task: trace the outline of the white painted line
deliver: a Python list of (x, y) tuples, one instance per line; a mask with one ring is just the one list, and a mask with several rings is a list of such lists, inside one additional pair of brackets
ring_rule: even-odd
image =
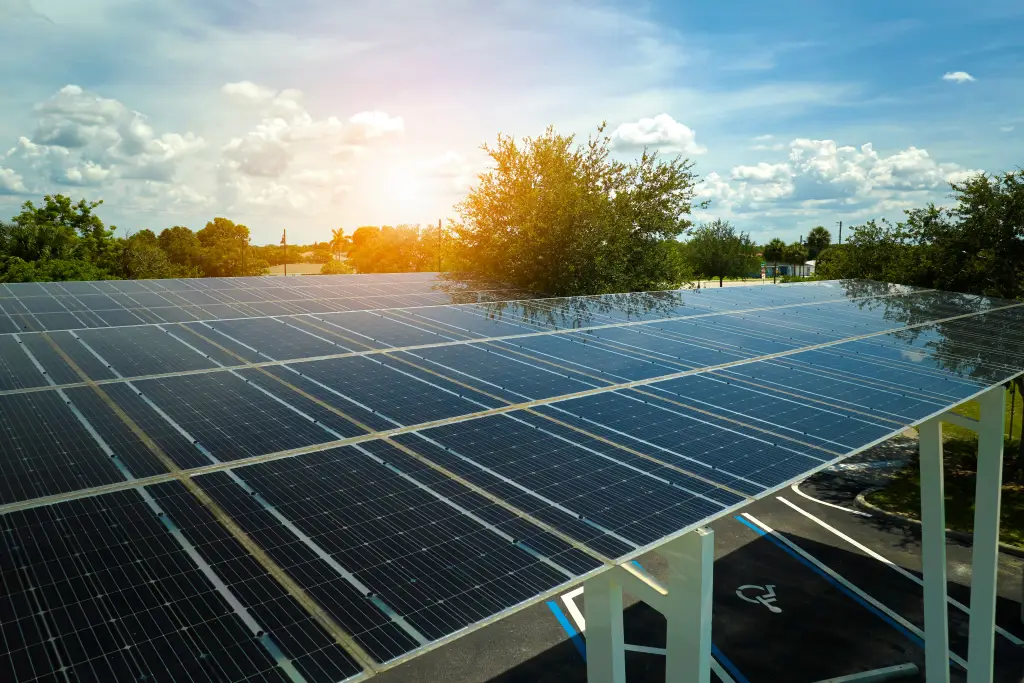
[(840, 510), (855, 515), (867, 517), (872, 517), (869, 513), (862, 511), (848, 508), (820, 500), (809, 495), (801, 491), (799, 487), (801, 482), (795, 482), (790, 487), (793, 492), (801, 496), (818, 504)]
[(903, 678), (915, 675), (919, 672), (918, 667), (912, 663), (907, 663), (843, 676), (825, 679), (817, 683), (879, 683), (899, 678)]
[[(923, 580), (914, 574), (876, 552), (789, 501), (780, 496), (776, 498), (783, 503), (832, 533), (841, 538), (871, 557), (881, 562), (893, 570), (917, 584), (923, 587)], [(1024, 641), (997, 625), (995, 631), (1016, 645), (1024, 645)], [(947, 602), (968, 615), (970, 614), (969, 608), (955, 599), (947, 595)]]
[[(742, 513), (743, 517), (789, 548), (840, 584), (866, 602), (915, 635), (923, 641), (924, 637), (923, 631), (907, 620), (855, 585), (813, 556), (791, 541), (748, 513)], [(948, 657), (966, 670), (968, 662), (951, 650)]]
[(580, 587), (562, 596), (562, 601), (568, 611), (577, 625), (578, 631), (582, 633), (585, 629), (585, 619), (581, 611), (573, 599), (583, 594), (584, 588), (582, 585)]
[[(574, 599), (582, 595), (585, 587), (581, 586), (561, 596), (562, 601), (577, 626), (577, 630), (582, 634), (585, 630), (585, 619)], [(711, 660), (711, 669), (723, 683), (736, 683), (736, 681), (712, 655)], [(624, 644), (624, 650), (665, 656), (666, 652), (665, 648), (658, 648), (638, 645)]]

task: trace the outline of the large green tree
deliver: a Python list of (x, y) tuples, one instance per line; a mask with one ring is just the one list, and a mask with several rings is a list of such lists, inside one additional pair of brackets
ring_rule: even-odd
[(646, 149), (638, 160), (627, 163), (610, 158), (610, 139), (603, 123), (585, 144), (577, 144), (574, 136), (560, 135), (551, 127), (541, 136), (519, 140), (500, 134), (495, 145), (482, 147), (494, 163), (457, 207), (460, 217), (455, 245), (460, 266), (483, 276), (537, 292), (564, 295), (643, 290), (677, 285), (680, 277), (675, 240), (691, 226), (689, 219), (697, 181), (692, 162), (680, 157), (664, 160)]
[(734, 227), (726, 221), (717, 219), (709, 223), (700, 225), (692, 231), (687, 242), (681, 245), (684, 256), (691, 266), (694, 272), (706, 278), (717, 278), (721, 288), (725, 277), (741, 277), (757, 267), (756, 246), (747, 233), (737, 233)]
[(199, 270), (202, 262), (202, 244), (196, 235), (190, 228), (183, 226), (173, 226), (162, 231), (157, 238), (158, 245), (166, 254), (170, 262), (181, 268), (189, 270)]
[(352, 234), (352, 242), (347, 255), (349, 262), (358, 273), (383, 272), (406, 272), (430, 270), (432, 252), (427, 249), (418, 227), (409, 225), (376, 227), (363, 225)]
[(45, 196), (42, 204), (38, 206), (31, 201), (25, 201), (20, 212), (9, 221), (0, 223), (0, 278), (10, 281), (79, 279), (84, 276), (91, 279), (119, 276), (122, 241), (113, 237), (115, 227), (108, 228), (93, 211), (103, 202), (92, 202), (82, 199), (76, 202), (63, 194)]
[(914, 241), (926, 247), (934, 267), (934, 286), (942, 289), (1009, 298), (1024, 298), (1024, 169), (995, 175), (978, 174), (958, 183), (951, 183), (953, 206), (947, 210), (930, 205), (926, 208), (909, 211), (902, 227)]
[(268, 264), (264, 260), (254, 257), (250, 252), (248, 226), (236, 223), (226, 218), (218, 217), (207, 223), (205, 227), (197, 232), (196, 236), (202, 248), (202, 270), (205, 275), (218, 277), (265, 274), (268, 270)]
[(831, 244), (831, 234), (824, 226), (815, 226), (809, 233), (806, 240), (806, 245), (810, 259), (816, 259), (819, 254)]

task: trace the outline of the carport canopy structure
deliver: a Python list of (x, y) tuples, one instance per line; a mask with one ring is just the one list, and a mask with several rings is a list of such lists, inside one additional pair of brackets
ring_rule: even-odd
[[(920, 428), (927, 680), (948, 681), (940, 422), (953, 421), (979, 431), (979, 454), (968, 677), (974, 683), (991, 677), (1005, 385), (1024, 371), (1024, 303), (862, 281), (537, 299), (495, 285), (433, 274), (304, 277), (296, 282), (262, 278), (5, 284), (0, 287), (0, 561), (4, 582), (0, 679), (45, 680), (53, 676), (130, 680), (163, 675), (179, 680), (341, 681), (367, 678), (583, 581), (591, 683), (623, 682), (622, 590), (667, 614), (667, 680), (709, 680), (713, 536), (707, 524), (916, 425)], [(662, 583), (629, 563), (652, 549), (665, 555), (670, 573)], [(982, 405), (977, 423), (949, 411), (969, 399)]]

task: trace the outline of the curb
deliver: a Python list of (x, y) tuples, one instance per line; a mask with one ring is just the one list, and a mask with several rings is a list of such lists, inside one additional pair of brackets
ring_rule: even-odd
[[(887, 511), (868, 502), (865, 497), (873, 492), (881, 489), (881, 487), (871, 487), (856, 495), (856, 505), (860, 508), (873, 514), (896, 522), (921, 526), (921, 521), (899, 513)], [(1024, 558), (1024, 548), (1019, 547), (1000, 542), (999, 551), (1018, 558)], [(969, 544), (973, 544), (973, 534), (947, 529), (945, 536)]]

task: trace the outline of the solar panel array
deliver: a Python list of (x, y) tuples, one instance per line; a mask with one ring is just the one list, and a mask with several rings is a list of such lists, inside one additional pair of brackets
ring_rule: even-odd
[(0, 284), (0, 624), (0, 680), (337, 681), (373, 674), (679, 535), (1024, 372), (1024, 304), (864, 281), (529, 300), (502, 287), (423, 274), (388, 275)]

